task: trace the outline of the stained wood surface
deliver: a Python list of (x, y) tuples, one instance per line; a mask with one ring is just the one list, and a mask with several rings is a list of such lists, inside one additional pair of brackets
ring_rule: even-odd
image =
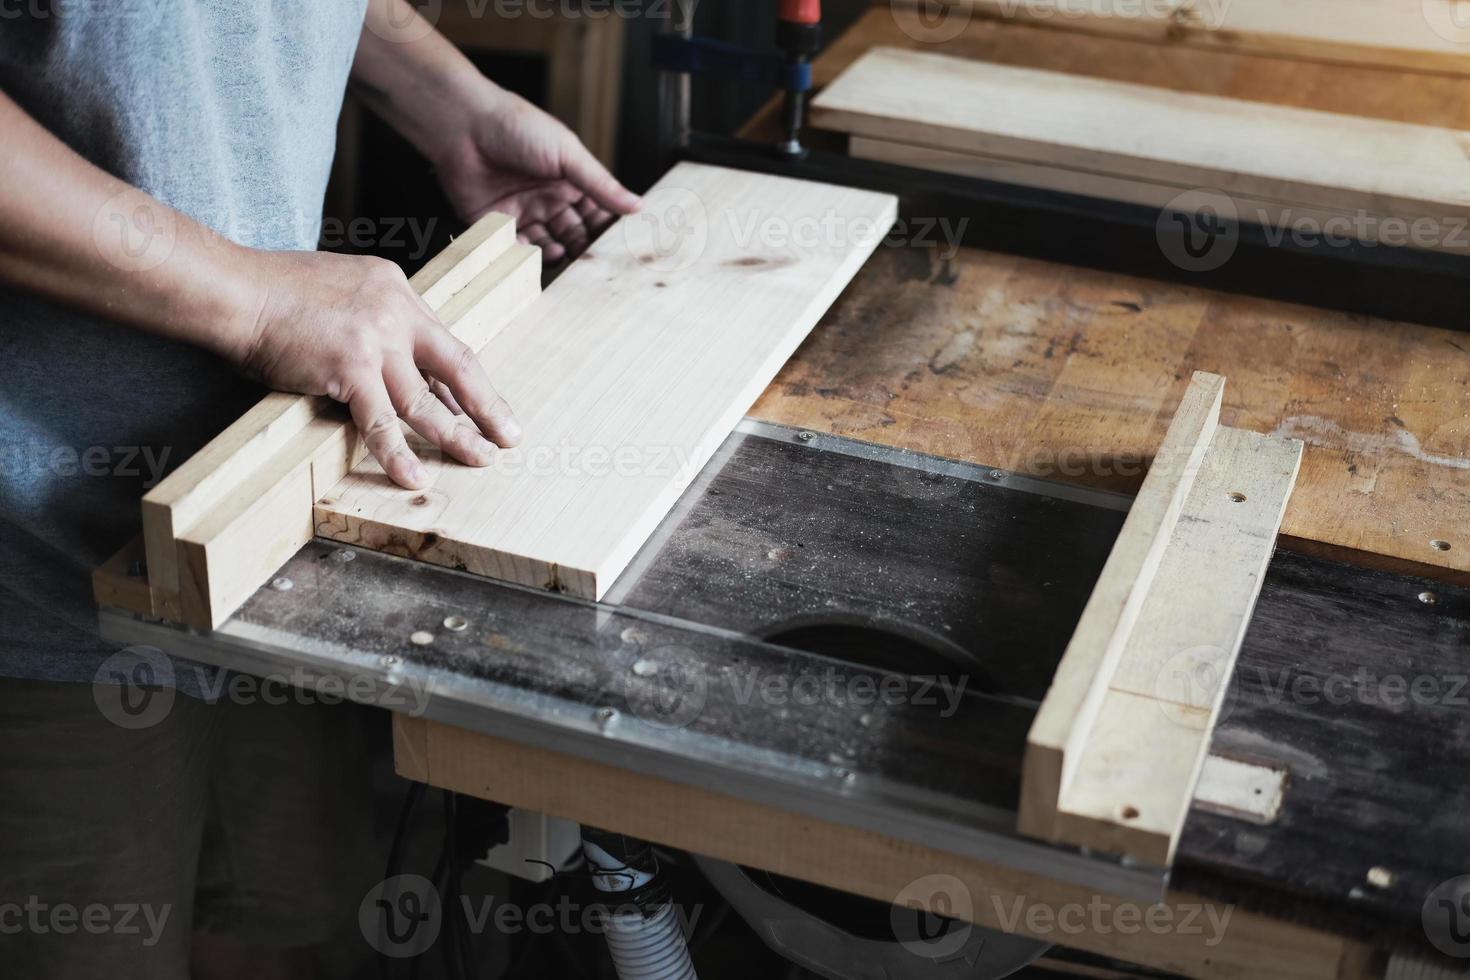
[[(1135, 491), (1193, 370), (1208, 370), (1231, 378), (1221, 420), (1226, 425), (1301, 439), (1308, 445), (1282, 531), (1291, 547), (1399, 570), (1470, 583), (1470, 390), (1470, 345), (1462, 334), (947, 245), (936, 215), (917, 215), (930, 221), (928, 246), (881, 249), (752, 411), (764, 419), (1125, 492)], [(1470, 128), (1470, 83), (1459, 79), (1179, 48), (978, 20), (949, 42), (923, 45), (903, 32), (887, 8), (875, 8), (814, 64), (817, 80), (825, 83), (873, 45), (901, 46), (1194, 91), (1455, 128)], [(766, 134), (764, 115), (747, 132)]]
[[(1240, 199), (1236, 211), (1249, 220), (1264, 202), (1273, 209), (1302, 206), (1344, 216), (1391, 217), (1419, 224), (1422, 240), (1450, 241), (1451, 226), (1464, 229), (1470, 209), (1470, 133), (1212, 96), (893, 48), (874, 48), (857, 60), (815, 99), (811, 121), (816, 126), (931, 150), (957, 152), (1080, 172), (1082, 179), (1096, 176), (1158, 186), (1163, 199), (1203, 187)], [(1366, 234), (1377, 235), (1369, 221)]]
[(376, 463), (368, 459), (317, 506), (317, 534), (518, 583), (600, 597), (717, 447), (871, 253), (896, 217), (896, 200), (888, 195), (684, 163), (671, 171), (647, 197), (642, 211), (621, 221), (552, 285), (540, 301), (485, 345), (480, 357), (526, 429), (522, 443), (482, 470), (440, 458), (430, 460), (431, 487), (406, 492), (391, 485)]
[[(948, 20), (970, 13), (980, 16), (1013, 19), (1040, 27), (1121, 36), (1186, 47), (1260, 53), (1297, 58), (1458, 74), (1470, 74), (1470, 29), (1465, 26), (1453, 0), (1225, 0), (1155, 4), (1099, 4), (1085, 0), (1027, 3), (1016, 0), (959, 0)], [(916, 19), (926, 0), (894, 0), (894, 6), (917, 30), (944, 31), (944, 23), (931, 14), (926, 22)]]

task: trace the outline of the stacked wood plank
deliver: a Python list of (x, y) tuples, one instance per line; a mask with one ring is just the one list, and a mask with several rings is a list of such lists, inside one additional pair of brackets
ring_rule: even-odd
[(1470, 253), (1470, 133), (1180, 92), (1133, 84), (877, 47), (858, 60), (814, 101), (814, 124), (849, 134), (853, 156), (927, 169), (1192, 213), (1208, 208), (1226, 218), (1261, 224), (1282, 234), (1329, 235), (1336, 238)]
[[(923, 39), (948, 33), (969, 15), (1050, 28), (1144, 40), (1157, 43), (1359, 65), (1470, 76), (1470, 26), (1455, 0), (1122, 0), (1108, 4), (1095, 0), (893, 0), (895, 19)], [(948, 8), (936, 16), (935, 7)]]

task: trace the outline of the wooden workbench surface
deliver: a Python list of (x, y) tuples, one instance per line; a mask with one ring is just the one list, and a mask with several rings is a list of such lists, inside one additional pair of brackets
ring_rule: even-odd
[[(1193, 370), (1228, 376), (1222, 424), (1300, 438), (1308, 447), (1282, 531), (1295, 548), (1467, 583), (1470, 574), (1470, 335), (965, 248), (954, 254), (942, 240), (935, 248), (881, 248), (752, 411), (758, 418), (1109, 489), (1134, 491)], [(976, 19), (951, 42), (925, 45), (907, 36), (886, 6), (876, 6), (816, 62), (817, 82), (823, 85), (872, 45), (900, 46), (1202, 92), (1470, 130), (1470, 80), (1211, 52)]]

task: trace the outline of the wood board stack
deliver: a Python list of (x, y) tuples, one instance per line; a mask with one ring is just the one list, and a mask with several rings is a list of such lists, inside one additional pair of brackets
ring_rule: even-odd
[(971, 15), (1041, 27), (1149, 41), (1157, 43), (1359, 65), (1461, 75), (1470, 74), (1470, 28), (1456, 0), (1163, 0), (1159, 2), (1098, 3), (1094, 0), (944, 0), (945, 16), (935, 16), (935, 0), (893, 0), (895, 20), (913, 35), (930, 40), (951, 33)]
[(1272, 233), (1470, 253), (1470, 133), (1167, 90), (1161, 88), (888, 48), (873, 48), (814, 100), (813, 124), (850, 135), (853, 157), (1141, 205), (1187, 215), (1202, 213), (1263, 225)]

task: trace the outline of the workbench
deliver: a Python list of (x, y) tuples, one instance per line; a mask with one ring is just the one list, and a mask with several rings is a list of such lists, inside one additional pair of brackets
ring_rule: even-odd
[[(357, 672), (390, 689), (418, 683), (433, 691), (426, 710), (394, 725), (398, 771), (424, 782), (890, 902), (927, 876), (954, 876), (977, 901), (964, 917), (1000, 929), (1011, 907), (1059, 910), (1105, 900), (1233, 915), (1218, 944), (1189, 929), (1039, 928), (1024, 916), (1014, 930), (1100, 957), (1193, 978), (1385, 977), (1389, 951), (1433, 956), (1417, 918), (1426, 893), (1470, 869), (1470, 791), (1464, 784), (1470, 713), (1452, 694), (1470, 644), (1470, 338), (1457, 332), (940, 242), (880, 248), (601, 605), (478, 581), (453, 572), (315, 541), (280, 570), (289, 589), (264, 589), (220, 630), (205, 635), (104, 611), (109, 635), (257, 673), (305, 665), (311, 678)], [(1002, 831), (1031, 700), (1039, 697), (1166, 425), (1193, 370), (1229, 376), (1223, 424), (1302, 438), (1308, 449), (1272, 564), (1213, 751), (1279, 775), (1280, 812), (1256, 820), (1197, 806), (1171, 876), (1007, 838)], [(917, 718), (902, 744), (863, 738), (874, 719), (749, 704), (739, 720), (701, 701), (700, 715), (655, 726), (638, 680), (670, 667), (704, 694), (730, 657), (776, 672), (800, 666), (766, 628), (812, 611), (925, 624), (978, 657), (987, 709), (931, 731)], [(940, 52), (1470, 130), (1470, 81), (1210, 52), (976, 20)], [(1390, 676), (1439, 680), (1435, 704), (1281, 696), (1281, 682), (1326, 686), (1367, 666)], [(880, 4), (815, 63), (824, 82), (872, 45), (916, 46)], [(843, 515), (860, 511), (891, 533), (854, 541)], [(759, 479), (780, 467), (789, 493), (775, 506)], [(431, 645), (406, 646), (406, 636), (444, 622)], [(845, 570), (830, 563), (837, 554), (872, 560)]]

